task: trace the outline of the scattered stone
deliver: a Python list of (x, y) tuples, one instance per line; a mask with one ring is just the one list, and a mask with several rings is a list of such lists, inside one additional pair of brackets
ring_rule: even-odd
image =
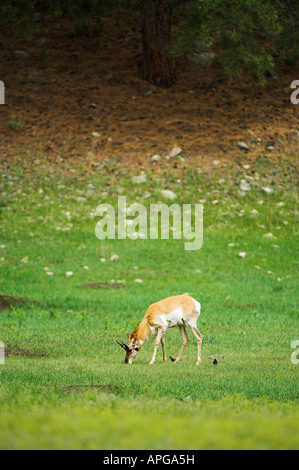
[(243, 150), (246, 151), (250, 150), (249, 149), (249, 147), (245, 142), (241, 141), (237, 143), (238, 147)]
[(157, 155), (152, 156), (149, 161), (152, 163), (155, 162), (160, 161), (161, 158), (160, 155), (157, 154)]
[(137, 283), (143, 283), (143, 280), (139, 279), (135, 279), (134, 282)]
[(140, 184), (146, 182), (147, 179), (146, 174), (140, 174), (142, 175), (137, 175), (132, 177), (132, 181), (136, 184)]
[(264, 233), (263, 237), (272, 239), (276, 239), (276, 237), (270, 232), (265, 234)]
[(263, 187), (262, 190), (267, 194), (271, 194), (275, 191), (271, 188), (267, 187)]
[(110, 261), (118, 261), (119, 260), (119, 256), (117, 254), (113, 254), (112, 256), (111, 254)]
[(206, 68), (210, 67), (215, 60), (216, 56), (217, 55), (213, 52), (192, 52), (187, 55), (188, 60), (194, 65), (198, 66), (199, 67)]
[(169, 190), (162, 190), (161, 193), (162, 197), (166, 199), (173, 200), (177, 198), (177, 196), (173, 191)]
[(24, 52), (26, 51), (20, 50), (15, 50), (14, 52), (14, 56), (16, 57), (27, 58), (29, 57), (28, 53)]
[(170, 157), (174, 157), (178, 155), (182, 152), (182, 149), (179, 147), (174, 147), (171, 151), (169, 155)]
[(246, 192), (251, 190), (251, 188), (250, 184), (245, 181), (246, 180), (241, 180), (240, 185), (240, 190)]
[(246, 257), (246, 252), (239, 252), (238, 255), (239, 257), (244, 258)]

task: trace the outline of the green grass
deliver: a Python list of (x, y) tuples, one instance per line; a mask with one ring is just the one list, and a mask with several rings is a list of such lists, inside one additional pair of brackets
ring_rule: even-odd
[[(264, 161), (259, 161), (255, 170), (259, 175), (252, 184), (252, 191), (240, 196), (238, 185), (216, 174), (207, 176), (194, 171), (174, 174), (166, 171), (158, 176), (153, 172), (147, 171), (147, 184), (133, 184), (128, 172), (108, 163), (98, 174), (80, 177), (79, 170), (70, 177), (41, 164), (28, 176), (24, 168), (7, 166), (2, 173), (0, 208), (0, 293), (26, 299), (19, 304), (0, 312), (0, 337), (7, 347), (30, 350), (29, 355), (10, 355), (0, 369), (0, 448), (149, 449), (202, 449), (221, 448), (298, 449), (298, 378), (299, 366), (291, 363), (291, 342), (298, 339), (297, 274), (298, 269), (296, 220), (297, 198), (291, 165), (279, 168), (279, 173)], [(161, 200), (161, 188), (173, 189), (178, 196), (177, 202), (194, 204), (204, 199), (204, 244), (200, 251), (184, 251), (184, 240), (98, 240), (94, 233), (96, 220), (91, 216), (100, 201), (110, 202), (116, 207), (118, 194), (127, 196), (127, 204), (137, 201), (147, 205)], [(202, 364), (196, 368), (196, 342), (190, 331), (190, 341), (179, 364), (162, 363), (162, 351), (158, 350), (156, 364), (148, 366), (153, 350), (153, 337), (143, 348), (131, 367), (124, 364), (124, 354), (115, 340), (126, 341), (126, 335), (136, 327), (150, 304), (165, 297), (186, 292), (201, 302), (203, 310), (197, 325), (204, 338)], [(175, 356), (180, 346), (180, 334), (175, 328), (166, 334), (167, 355)], [(110, 283), (112, 279), (123, 288), (83, 289), (82, 285), (93, 282)], [(236, 168), (230, 173), (237, 184), (244, 177), (244, 169)], [(225, 354), (215, 367), (208, 355)], [(267, 185), (275, 191), (269, 195), (261, 189)], [(118, 254), (119, 261), (109, 261), (111, 254)], [(246, 252), (246, 258), (239, 257), (238, 252)], [(134, 282), (136, 278), (143, 279), (141, 285)], [(105, 386), (99, 389), (87, 388), (96, 385)], [(264, 237), (271, 232), (275, 238)]]

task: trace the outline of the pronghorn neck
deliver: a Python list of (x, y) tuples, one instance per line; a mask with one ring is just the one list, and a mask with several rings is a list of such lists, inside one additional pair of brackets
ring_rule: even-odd
[(144, 319), (132, 334), (131, 336), (131, 340), (136, 338), (137, 335), (138, 339), (138, 346), (140, 347), (151, 335), (152, 334), (151, 331), (150, 327), (149, 327), (147, 319)]

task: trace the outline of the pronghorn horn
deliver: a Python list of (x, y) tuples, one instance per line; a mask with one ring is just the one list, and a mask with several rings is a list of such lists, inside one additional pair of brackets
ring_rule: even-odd
[(127, 351), (128, 350), (128, 346), (122, 342), (115, 341), (119, 344), (119, 345)]

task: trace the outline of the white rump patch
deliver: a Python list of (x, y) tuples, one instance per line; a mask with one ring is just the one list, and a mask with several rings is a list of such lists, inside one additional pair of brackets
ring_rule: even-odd
[(195, 309), (197, 312), (199, 316), (200, 314), (201, 308), (201, 304), (193, 298), (192, 298), (194, 302)]

